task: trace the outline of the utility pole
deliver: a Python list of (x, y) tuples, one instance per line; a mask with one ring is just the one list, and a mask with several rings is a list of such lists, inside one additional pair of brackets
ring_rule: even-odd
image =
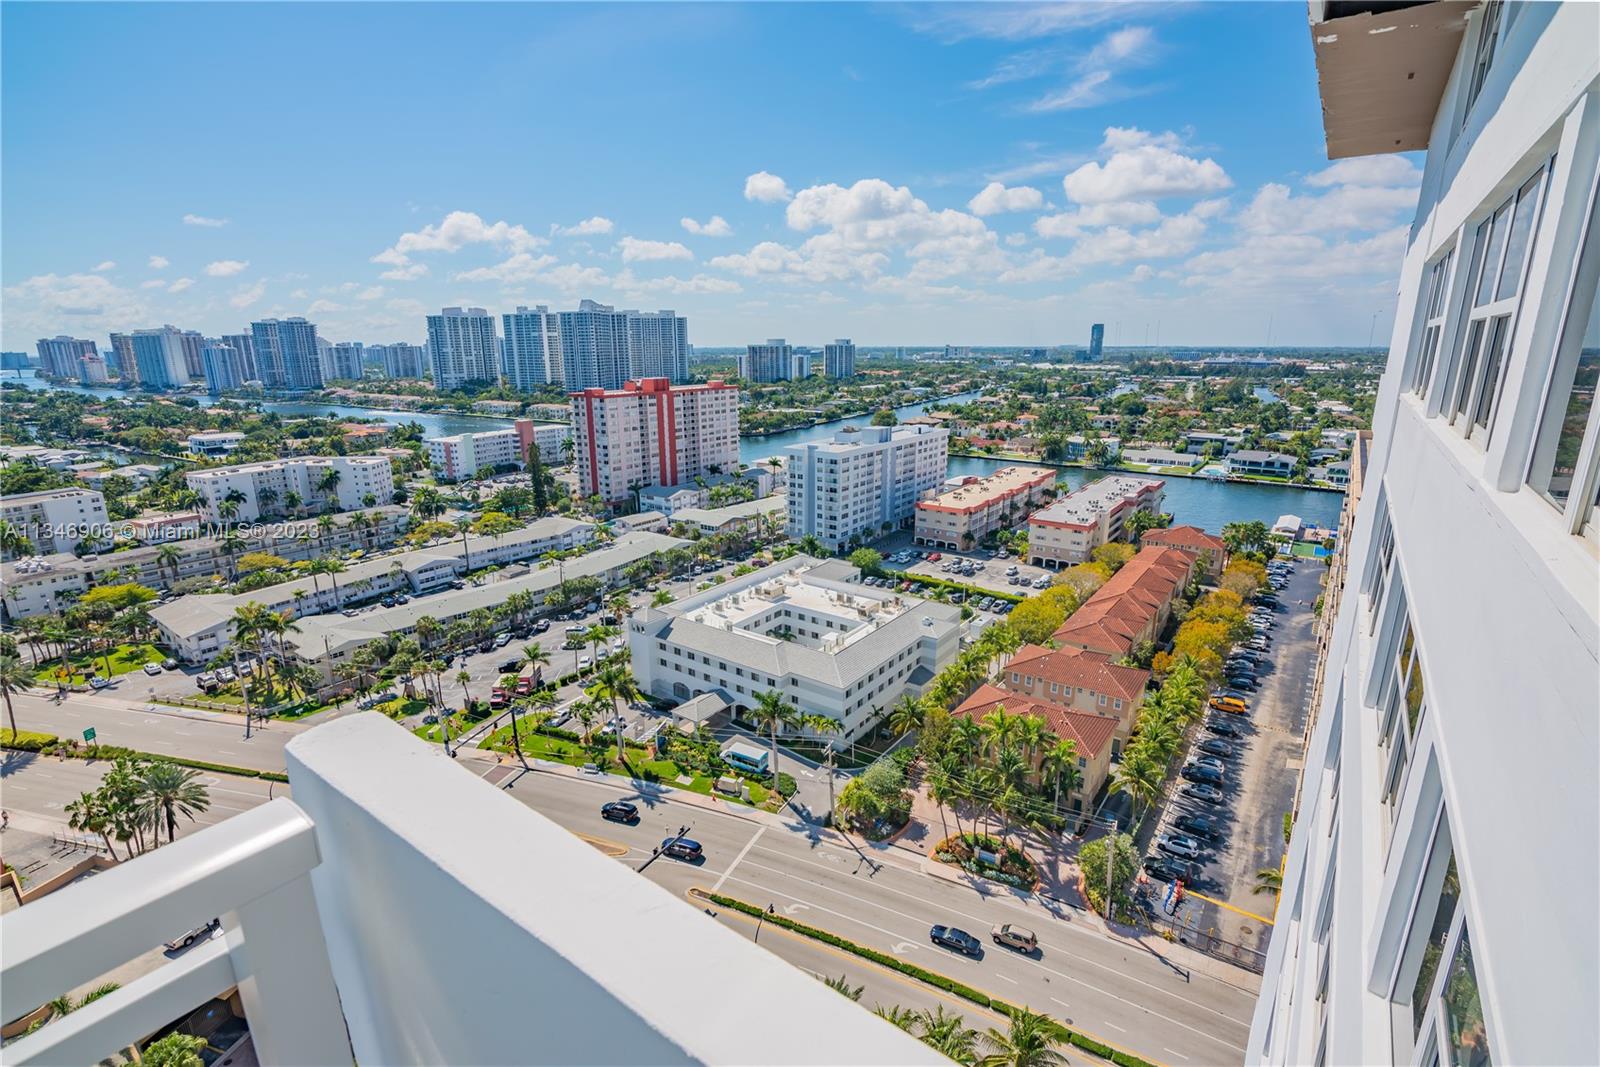
[(757, 945), (759, 942), (759, 935), (765, 918), (769, 915), (775, 914), (775, 909), (774, 904), (769, 902), (768, 908), (758, 916), (758, 923), (753, 940)]
[(835, 752), (830, 744), (824, 764), (827, 773), (829, 792), (828, 822), (832, 824), (835, 805)]
[(1112, 901), (1115, 848), (1117, 840), (1117, 835), (1115, 826), (1108, 837), (1107, 864), (1106, 918), (1109, 923), (1112, 919), (1113, 915), (1113, 906)]

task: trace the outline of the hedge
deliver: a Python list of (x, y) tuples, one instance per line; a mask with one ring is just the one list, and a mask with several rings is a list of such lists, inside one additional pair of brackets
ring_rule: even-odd
[[(1016, 1014), (1016, 1007), (939, 973), (927, 970), (890, 954), (878, 951), (779, 914), (768, 913), (765, 908), (733, 898), (697, 890), (700, 894), (718, 906), (732, 909), (839, 949), (919, 980), (985, 1008), (1009, 1015)], [(1063, 1041), (1122, 1067), (1155, 1067), (1150, 1062), (1108, 1045), (1046, 1017), (1049, 1025)]]
[(287, 783), (289, 779), (285, 773), (226, 765), (179, 756), (149, 753), (113, 745), (79, 745), (69, 742), (65, 743), (54, 735), (21, 731), (14, 737), (9, 729), (0, 729), (0, 747), (11, 749), (86, 760), (127, 758), (159, 760), (195, 769), (244, 777)]

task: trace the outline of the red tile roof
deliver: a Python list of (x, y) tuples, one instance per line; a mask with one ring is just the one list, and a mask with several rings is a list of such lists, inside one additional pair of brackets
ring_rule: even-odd
[(1132, 701), (1139, 701), (1151, 677), (1151, 671), (1114, 664), (1106, 653), (1076, 648), (1052, 649), (1037, 645), (1024, 645), (1012, 658), (1005, 668), (1005, 673), (1016, 672), (1067, 686), (1076, 687)]
[(1141, 544), (1226, 552), (1226, 543), (1221, 537), (1210, 534), (1201, 528), (1193, 526), (1176, 526), (1166, 529), (1152, 529), (1145, 532)]
[(979, 720), (997, 707), (1004, 706), (1008, 713), (1023, 715), (1036, 715), (1044, 719), (1049, 728), (1061, 738), (1073, 741), (1084, 756), (1091, 759), (1096, 758), (1109, 743), (1120, 722), (1114, 718), (1075, 710), (1035, 699), (984, 683), (953, 713)]
[(1052, 637), (1061, 644), (1082, 647), (1116, 656), (1128, 653), (1140, 635), (1182, 590), (1196, 562), (1196, 557), (1181, 549), (1153, 546), (1142, 549), (1068, 618)]

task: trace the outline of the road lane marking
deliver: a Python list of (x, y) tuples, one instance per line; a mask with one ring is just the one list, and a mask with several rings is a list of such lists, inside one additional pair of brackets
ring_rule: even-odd
[(766, 824), (762, 824), (747, 842), (731, 863), (723, 872), (713, 887), (712, 893), (719, 892), (722, 886), (731, 875), (733, 871), (746, 856), (768, 828)]
[(1186, 1061), (1190, 1059), (1190, 1057), (1167, 1047), (1163, 1047), (1163, 1051)]
[(1052, 1002), (1070, 1010), (1070, 1005), (1066, 1002), (1058, 998), (1053, 997), (1049, 998)]
[(1108, 1021), (1102, 1020), (1105, 1025), (1124, 1033), (1128, 1032), (1126, 1029)]
[[(1036, 967), (1049, 974), (1083, 986), (1111, 999), (1132, 1007), (1241, 1053), (1245, 1051), (1244, 1046), (1228, 1041), (1214, 1033), (1190, 1025), (1172, 1017), (1153, 1010), (1146, 1005), (1127, 999), (1075, 976), (1046, 966), (1036, 961), (1026, 960), (1027, 964)], [(815, 909), (875, 931), (889, 938), (901, 939), (905, 936), (819, 904), (812, 904)], [(1176, 998), (1193, 1007), (1202, 1009), (1221, 1016), (1230, 1023), (1248, 1030), (1248, 1023), (1234, 1019), (1213, 1008), (1174, 995)], [(764, 892), (800, 899), (780, 889), (762, 885), (742, 878), (733, 878), (732, 880)], [(913, 922), (919, 922), (918, 918), (884, 907), (890, 913)], [(959, 960), (976, 966), (978, 962), (951, 954), (950, 959)], [(808, 883), (824, 890), (830, 891), (816, 883)], [(761, 868), (760, 864), (752, 862), (751, 866)], [(794, 880), (805, 882), (804, 878)], [(1150, 986), (1158, 991), (1160, 987)], [(1139, 982), (1144, 986), (1150, 983)], [(1103, 969), (1112, 970), (1108, 966)]]
[(1007, 975), (997, 973), (996, 976), (1014, 984), (1020, 984), (1017, 980)]

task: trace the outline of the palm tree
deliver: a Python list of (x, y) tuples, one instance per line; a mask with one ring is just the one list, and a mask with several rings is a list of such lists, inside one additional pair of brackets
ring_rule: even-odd
[(966, 1026), (964, 1016), (948, 1011), (941, 1005), (932, 1011), (923, 1011), (917, 1014), (916, 1027), (920, 1039), (948, 1058), (959, 1064), (972, 1064), (976, 1058), (977, 1043), (980, 1035), (977, 1031)]
[(1062, 1042), (1059, 1029), (1049, 1016), (1033, 1012), (1024, 1007), (1011, 1008), (1010, 1025), (1005, 1033), (991, 1027), (981, 1039), (990, 1052), (978, 1060), (979, 1067), (1055, 1067), (1068, 1063), (1066, 1057), (1056, 1049)]
[(471, 680), (471, 674), (465, 669), (461, 669), (454, 678), (463, 691), (464, 703), (464, 710), (471, 705), (471, 700), (469, 688)]
[(826, 985), (853, 1001), (858, 1001), (864, 990), (864, 985), (856, 986), (851, 986), (848, 980), (848, 973), (836, 979), (828, 978), (824, 980)]
[(617, 635), (619, 631), (612, 627), (597, 622), (584, 631), (583, 638), (591, 647), (592, 661), (598, 666), (600, 659), (598, 649), (603, 646), (613, 637)]
[(1053, 780), (1055, 787), (1054, 806), (1059, 813), (1063, 781), (1067, 784), (1068, 795), (1076, 788), (1078, 775), (1076, 743), (1072, 740), (1058, 738), (1054, 745), (1045, 750), (1041, 759), (1040, 769), (1042, 779)]
[[(622, 706), (638, 699), (641, 693), (628, 667), (618, 664), (608, 664), (599, 671), (592, 690), (596, 699), (609, 700), (616, 715), (620, 717)], [(620, 727), (616, 730), (617, 758), (619, 765), (624, 764), (624, 732)]]
[(337, 582), (337, 574), (345, 572), (346, 566), (341, 560), (331, 557), (325, 557), (320, 560), (315, 561), (318, 567), (318, 572), (329, 576), (332, 587), (333, 596), (332, 601), (335, 608), (339, 607), (340, 601)]
[(464, 558), (464, 571), (469, 573), (472, 569), (469, 544), (467, 535), (472, 525), (471, 520), (464, 515), (456, 520), (456, 527), (460, 534), (463, 546)]
[(33, 688), (33, 674), (25, 668), (20, 659), (13, 655), (0, 655), (0, 698), (3, 698), (10, 728), (14, 739), (18, 736), (12, 701), (12, 693), (25, 692)]
[(176, 839), (177, 817), (180, 813), (193, 821), (196, 815), (209, 809), (210, 803), (207, 787), (199, 781), (201, 771), (164, 761), (156, 761), (145, 767), (140, 777), (140, 815), (153, 827), (158, 844), (160, 829), (165, 824), (169, 842)]
[(182, 552), (175, 544), (165, 543), (158, 548), (155, 557), (159, 572), (171, 571), (171, 580), (176, 581), (183, 556)]
[(917, 1020), (917, 1014), (914, 1010), (895, 1006), (887, 1008), (880, 1005), (874, 1008), (874, 1014), (907, 1032), (911, 1032)]
[(821, 541), (813, 535), (806, 535), (799, 540), (797, 544), (799, 551), (803, 554), (819, 558), (825, 558), (830, 554)]
[(1282, 870), (1278, 868), (1264, 868), (1256, 872), (1256, 882), (1253, 892), (1257, 894), (1270, 894), (1276, 897), (1280, 894), (1282, 885)]
[(542, 679), (543, 668), (550, 665), (552, 661), (549, 651), (534, 642), (522, 646), (522, 652), (525, 662), (536, 667)]
[(1111, 792), (1127, 792), (1132, 800), (1134, 824), (1139, 822), (1141, 804), (1147, 808), (1159, 798), (1165, 775), (1165, 768), (1146, 755), (1139, 746), (1130, 746), (1123, 754), (1123, 761), (1115, 769), (1109, 788)]
[(926, 719), (926, 712), (921, 702), (908, 694), (904, 694), (892, 708), (886, 722), (890, 731), (898, 737), (909, 733), (921, 727)]
[(757, 695), (755, 708), (750, 713), (758, 725), (770, 730), (772, 764), (771, 769), (773, 790), (777, 791), (779, 782), (778, 767), (778, 732), (780, 725), (791, 726), (799, 722), (800, 716), (797, 708), (785, 701), (782, 695), (775, 691), (769, 690)]

